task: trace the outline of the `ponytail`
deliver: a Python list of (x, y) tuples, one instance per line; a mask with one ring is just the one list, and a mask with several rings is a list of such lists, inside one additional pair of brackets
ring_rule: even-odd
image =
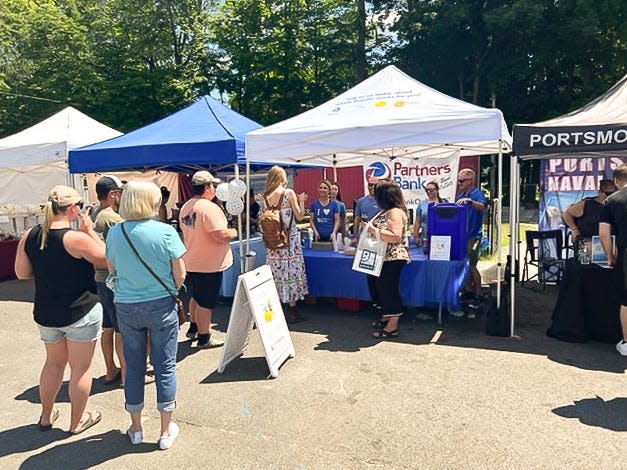
[(49, 228), (53, 220), (54, 214), (52, 206), (52, 201), (48, 200), (43, 206), (45, 220), (40, 233), (40, 245), (39, 247), (42, 252), (46, 246)]

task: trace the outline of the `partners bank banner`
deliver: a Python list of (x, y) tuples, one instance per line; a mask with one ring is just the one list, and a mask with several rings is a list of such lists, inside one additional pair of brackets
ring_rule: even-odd
[(555, 229), (564, 226), (561, 213), (570, 205), (586, 197), (594, 197), (598, 195), (599, 182), (603, 179), (612, 179), (612, 173), (615, 168), (627, 161), (627, 157), (621, 158), (576, 158), (560, 158), (541, 160), (541, 166), (539, 228), (543, 230)]
[(408, 208), (415, 208), (423, 200), (427, 198), (425, 189), (427, 184), (434, 181), (439, 185), (441, 197), (451, 202), (455, 200), (459, 161), (459, 150), (452, 150), (449, 154), (432, 157), (402, 158), (381, 158), (365, 157), (363, 163), (365, 194), (367, 194), (367, 180), (372, 176), (382, 179), (390, 179), (399, 185), (403, 193), (404, 199)]

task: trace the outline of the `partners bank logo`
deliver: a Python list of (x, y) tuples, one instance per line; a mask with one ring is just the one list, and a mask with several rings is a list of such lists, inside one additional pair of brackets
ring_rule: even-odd
[(391, 178), (391, 171), (389, 167), (386, 163), (379, 161), (375, 161), (370, 163), (367, 168), (365, 173), (366, 181), (371, 177), (375, 177), (381, 179), (387, 179)]

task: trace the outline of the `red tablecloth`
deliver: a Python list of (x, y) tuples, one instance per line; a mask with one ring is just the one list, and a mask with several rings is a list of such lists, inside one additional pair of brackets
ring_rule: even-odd
[(16, 253), (19, 242), (19, 240), (0, 240), (0, 280), (5, 280), (16, 279), (14, 268)]

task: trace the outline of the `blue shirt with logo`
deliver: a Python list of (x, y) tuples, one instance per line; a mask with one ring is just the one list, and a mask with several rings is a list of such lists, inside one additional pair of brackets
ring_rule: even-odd
[(328, 204), (323, 206), (317, 198), (311, 205), (310, 212), (311, 210), (311, 216), (314, 221), (315, 227), (319, 234), (321, 240), (328, 241), (333, 230), (335, 219), (335, 214), (340, 214), (340, 208), (335, 200), (330, 200)]

